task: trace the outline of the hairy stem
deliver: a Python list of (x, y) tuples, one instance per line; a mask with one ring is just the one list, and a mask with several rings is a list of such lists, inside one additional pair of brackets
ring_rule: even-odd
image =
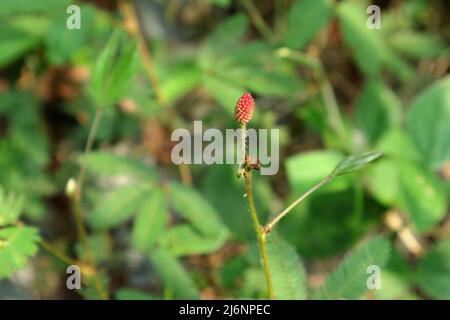
[(247, 171), (244, 175), (245, 175), (246, 187), (246, 193), (248, 201), (251, 217), (253, 221), (254, 227), (256, 233), (263, 265), (266, 280), (269, 299), (274, 299), (273, 289), (268, 257), (266, 240), (263, 233), (262, 227), (259, 222), (258, 216), (255, 208), (253, 195), (251, 183), (251, 171)]
[(328, 176), (322, 180), (317, 184), (303, 194), (290, 205), (276, 216), (273, 220), (264, 227), (263, 234), (264, 237), (271, 232), (272, 228), (285, 216), (297, 205), (304, 200), (311, 194), (322, 186), (328, 182), (332, 180), (333, 176)]

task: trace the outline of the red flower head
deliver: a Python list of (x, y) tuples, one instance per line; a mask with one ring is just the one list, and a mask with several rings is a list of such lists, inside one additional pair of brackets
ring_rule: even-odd
[(251, 119), (254, 107), (254, 102), (253, 98), (250, 93), (244, 93), (240, 98), (237, 103), (235, 109), (235, 119), (240, 123), (247, 124)]

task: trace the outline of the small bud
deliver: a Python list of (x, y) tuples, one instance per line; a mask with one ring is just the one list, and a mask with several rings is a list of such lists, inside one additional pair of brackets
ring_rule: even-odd
[(74, 194), (76, 190), (76, 180), (74, 178), (70, 178), (67, 183), (66, 186), (65, 190), (65, 194), (70, 197), (72, 197)]
[(244, 93), (238, 101), (235, 108), (235, 119), (240, 123), (247, 124), (251, 119), (254, 107), (254, 102), (253, 98), (250, 93)]

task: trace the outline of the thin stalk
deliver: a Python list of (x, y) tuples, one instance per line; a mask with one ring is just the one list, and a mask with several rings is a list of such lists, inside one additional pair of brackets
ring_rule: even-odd
[[(107, 291), (103, 287), (101, 280), (98, 275), (98, 271), (95, 266), (92, 254), (89, 247), (87, 239), (87, 232), (84, 225), (81, 207), (81, 200), (82, 190), (86, 168), (84, 164), (81, 164), (80, 171), (77, 180), (75, 193), (72, 197), (72, 201), (74, 206), (73, 211), (78, 235), (86, 256), (86, 260), (93, 270), (93, 276), (94, 285), (102, 300), (106, 300), (109, 298)], [(90, 129), (84, 151), (85, 155), (91, 151), (96, 134), (99, 126), (103, 111), (102, 107), (97, 108), (95, 116)]]
[(249, 15), (254, 25), (262, 35), (269, 43), (273, 43), (274, 41), (274, 36), (272, 31), (266, 23), (255, 5), (251, 0), (244, 0), (243, 5), (248, 12)]
[(254, 227), (256, 233), (263, 265), (266, 280), (269, 299), (274, 299), (273, 289), (268, 257), (266, 240), (264, 236), (262, 228), (259, 222), (258, 216), (255, 208), (253, 195), (251, 183), (251, 171), (246, 171), (244, 175), (245, 175), (246, 187), (246, 193), (248, 201), (250, 213), (251, 217), (253, 221)]
[(77, 261), (74, 260), (63, 252), (62, 252), (50, 243), (44, 239), (41, 239), (39, 243), (42, 247), (44, 249), (57, 258), (63, 262), (68, 265), (77, 265)]
[(297, 205), (304, 200), (311, 194), (325, 184), (332, 180), (333, 176), (328, 176), (322, 180), (310, 189), (303, 194), (296, 200), (290, 205), (276, 216), (273, 220), (264, 227), (263, 234), (264, 237), (271, 232), (272, 228), (285, 216)]
[[(84, 152), (85, 154), (89, 152), (92, 148), (93, 143), (99, 126), (103, 111), (103, 108), (99, 107), (101, 108), (97, 108), (95, 116), (89, 132), (87, 142), (85, 146)], [(82, 185), (83, 187), (84, 178), (86, 169), (84, 165), (81, 165), (80, 171), (77, 180), (75, 195), (75, 197), (74, 195), (76, 201), (80, 201), (81, 199)]]

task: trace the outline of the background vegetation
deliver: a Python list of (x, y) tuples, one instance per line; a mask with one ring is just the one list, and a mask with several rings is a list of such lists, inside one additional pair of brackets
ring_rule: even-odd
[[(76, 299), (81, 298), (149, 299), (202, 298), (267, 298), (255, 235), (244, 197), (244, 182), (236, 178), (236, 166), (214, 165), (175, 166), (170, 160), (172, 129), (192, 127), (194, 119), (221, 130), (238, 127), (232, 115), (236, 101), (246, 90), (255, 96), (256, 108), (251, 127), (281, 129), (281, 169), (276, 176), (254, 176), (255, 203), (263, 223), (328, 174), (344, 156), (372, 150), (382, 151), (385, 157), (364, 171), (335, 179), (293, 210), (271, 235), (269, 253), (276, 298), (450, 299), (450, 80), (449, 73), (450, 9), (448, 1), (373, 1), (381, 7), (382, 30), (367, 29), (367, 1), (297, 0), (267, 0), (75, 1), (81, 7), (81, 30), (66, 29), (68, 0), (2, 0), (0, 10), (0, 298)], [(67, 290), (67, 264), (78, 264), (82, 269), (83, 290)], [(366, 290), (367, 266), (375, 264), (381, 266), (382, 290)], [(90, 152), (83, 153), (93, 121), (101, 117)], [(83, 189), (75, 182), (81, 169), (84, 179)]]

